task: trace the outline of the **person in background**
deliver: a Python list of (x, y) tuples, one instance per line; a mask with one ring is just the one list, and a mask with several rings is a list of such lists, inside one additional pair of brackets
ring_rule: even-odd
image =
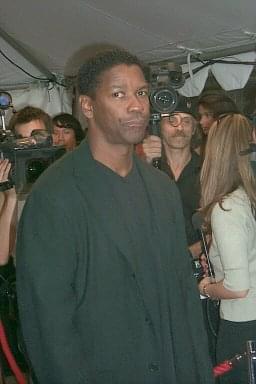
[[(0, 288), (5, 287), (5, 293), (8, 281), (15, 281), (15, 264), (14, 259), (16, 239), (16, 231), (20, 214), (25, 202), (26, 196), (21, 194), (17, 195), (14, 185), (10, 181), (11, 164), (9, 159), (0, 158), (0, 163), (0, 273), (1, 279), (0, 284)], [(39, 108), (27, 106), (13, 114), (7, 129), (14, 133), (14, 139), (26, 138), (30, 137), (33, 131), (45, 131), (52, 134), (52, 120), (49, 115)], [(21, 368), (27, 371), (27, 366), (24, 358), (19, 349), (19, 342), (17, 339), (17, 333), (19, 322), (18, 315), (15, 310), (16, 304), (12, 305), (14, 313), (10, 315), (10, 310), (11, 306), (15, 300), (10, 296), (9, 300), (10, 306), (5, 303), (9, 301), (2, 294), (0, 302), (0, 314), (13, 354)], [(8, 374), (8, 366), (3, 358), (4, 373)]]
[(9, 173), (11, 168), (11, 164), (8, 159), (0, 159), (0, 224), (0, 267), (8, 263), (9, 257), (13, 252), (14, 248), (15, 241), (16, 225), (16, 214), (17, 196), (13, 187), (5, 189), (5, 186), (8, 186)]
[[(244, 154), (253, 138), (253, 128), (245, 116), (238, 114), (227, 114), (219, 117), (209, 131), (204, 162), (202, 167), (201, 180), (202, 189), (201, 210), (205, 223), (212, 235), (212, 242), (210, 248), (210, 257), (215, 273), (215, 280), (207, 277), (202, 280), (199, 285), (200, 293), (214, 299), (220, 300), (220, 323), (217, 342), (217, 361), (221, 362), (246, 351), (246, 340), (255, 340), (256, 330), (256, 197), (256, 180), (250, 162), (249, 154)], [(248, 384), (247, 362), (245, 358), (230, 371), (219, 379), (221, 384)]]
[(176, 185), (165, 175), (137, 158), (133, 146), (143, 139), (149, 119), (149, 86), (145, 66), (133, 55), (121, 49), (113, 49), (88, 58), (79, 70), (78, 81), (81, 109), (88, 122), (88, 139), (48, 169), (36, 183), (24, 209), (19, 228), (17, 251), (17, 279), (18, 301), (25, 344), (39, 384), (80, 384), (84, 383), (157, 384), (212, 384), (213, 380), (208, 353), (198, 292), (187, 253), (182, 209)]
[(212, 125), (220, 115), (231, 113), (237, 113), (239, 112), (238, 108), (235, 103), (224, 91), (219, 90), (207, 91), (203, 92), (199, 98), (197, 103), (198, 107), (198, 111), (199, 121), (203, 131), (204, 135), (207, 136), (209, 132), (209, 130)]
[(200, 156), (192, 149), (191, 144), (193, 137), (196, 133), (197, 125), (195, 118), (195, 113), (192, 105), (188, 98), (181, 96), (175, 110), (168, 116), (161, 118), (160, 125), (160, 136), (148, 135), (142, 142), (143, 155), (148, 163), (152, 163), (155, 158), (161, 158), (160, 165), (160, 169), (168, 175), (170, 179), (175, 181), (180, 193), (185, 221), (187, 239), (190, 251), (194, 258), (198, 258), (202, 251), (197, 232), (193, 227), (192, 222), (192, 216), (199, 207), (200, 193), (200, 185), (199, 178), (201, 166)]
[(49, 133), (53, 133), (53, 125), (51, 117), (47, 113), (41, 109), (36, 107), (31, 106), (27, 106), (14, 113), (12, 117), (9, 122), (8, 129), (13, 132), (16, 138), (26, 138), (30, 137), (32, 132), (35, 130), (41, 130), (46, 131)]
[(62, 113), (57, 115), (53, 118), (53, 141), (55, 145), (64, 145), (67, 151), (71, 151), (84, 139), (85, 135), (80, 123), (73, 115), (66, 113)]
[(208, 135), (210, 128), (220, 115), (231, 113), (238, 113), (239, 110), (234, 101), (224, 91), (220, 90), (210, 90), (202, 93), (198, 100), (197, 104), (198, 114), (198, 119), (202, 130), (202, 134), (201, 143), (198, 148), (199, 153), (200, 153), (203, 161), (205, 151), (205, 147)]
[[(151, 164), (154, 158), (161, 158), (160, 169), (170, 177), (170, 180), (174, 180), (180, 192), (185, 222), (187, 241), (190, 253), (194, 260), (193, 265), (198, 267), (194, 272), (199, 273), (199, 266), (208, 266), (205, 261), (204, 250), (201, 237), (197, 227), (195, 229), (192, 221), (194, 213), (199, 209), (200, 195), (200, 183), (201, 159), (199, 155), (192, 149), (192, 141), (198, 127), (195, 117), (195, 112), (189, 99), (180, 96), (177, 106), (170, 116), (162, 117), (160, 123), (160, 137), (151, 135), (147, 136), (142, 142), (143, 156)], [(211, 301), (204, 299), (202, 305), (206, 329), (208, 337), (209, 350), (212, 361), (215, 362), (216, 332), (218, 325), (218, 309), (213, 306)]]
[[(8, 182), (11, 168), (11, 164), (8, 159), (0, 159), (0, 182), (2, 186), (0, 189), (0, 199), (1, 203), (0, 212), (0, 237), (1, 243), (0, 256), (0, 264), (3, 265), (8, 263), (10, 255), (13, 254), (16, 235), (16, 230), (18, 217), (17, 206), (17, 197), (14, 186)], [(44, 130), (52, 134), (53, 126), (51, 117), (45, 112), (39, 108), (27, 106), (13, 114), (8, 126), (8, 130), (12, 131), (14, 135), (14, 139), (25, 138), (30, 137), (32, 132), (36, 130)], [(23, 207), (25, 201), (21, 198), (20, 202)]]

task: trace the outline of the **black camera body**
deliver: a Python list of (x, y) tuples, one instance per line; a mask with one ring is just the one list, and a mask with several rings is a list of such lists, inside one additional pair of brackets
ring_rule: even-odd
[(182, 73), (182, 69), (178, 64), (174, 63), (168, 63), (167, 65), (155, 66), (151, 66), (150, 79), (151, 88), (150, 99), (153, 114), (157, 113), (161, 115), (162, 114), (171, 114), (175, 109), (177, 105), (178, 101), (179, 94), (176, 90), (182, 87), (185, 83), (185, 79)]
[(152, 65), (150, 68), (150, 83), (151, 87), (150, 98), (151, 108), (150, 125), (149, 129), (151, 134), (159, 136), (159, 124), (161, 117), (168, 116), (175, 111), (179, 100), (179, 93), (176, 91), (183, 86), (185, 82), (185, 78), (182, 73), (182, 67), (175, 63), (168, 63), (167, 65), (155, 66)]
[(193, 275), (197, 280), (199, 282), (204, 278), (205, 274), (205, 273), (199, 259), (194, 259), (192, 255), (191, 254), (192, 262), (192, 267)]
[[(9, 177), (9, 185), (14, 185), (17, 193), (25, 193), (29, 192), (31, 186), (45, 169), (65, 153), (65, 147), (53, 146), (51, 134), (45, 131), (36, 130), (32, 132), (32, 136), (27, 138), (17, 139), (13, 137), (11, 133), (5, 132), (2, 135), (2, 142), (0, 142), (0, 158), (7, 158), (11, 163), (11, 169)], [(0, 190), (5, 190), (5, 183), (2, 183), (2, 189), (0, 185)]]

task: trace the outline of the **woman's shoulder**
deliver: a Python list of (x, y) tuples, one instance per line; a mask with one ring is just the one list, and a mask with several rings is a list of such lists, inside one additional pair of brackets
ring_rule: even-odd
[(248, 209), (251, 210), (251, 207), (249, 199), (244, 189), (239, 187), (239, 188), (234, 191), (226, 196), (223, 200), (222, 204), (217, 203), (214, 207), (213, 211), (213, 215), (221, 215), (225, 213), (225, 212), (229, 212), (232, 214), (244, 212), (245, 213)]

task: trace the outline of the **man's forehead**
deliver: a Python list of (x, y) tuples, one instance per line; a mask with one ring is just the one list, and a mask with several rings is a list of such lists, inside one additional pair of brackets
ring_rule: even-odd
[(187, 117), (190, 117), (192, 120), (193, 116), (191, 114), (183, 112), (172, 112), (174, 113), (170, 115), (173, 116)]
[(147, 87), (148, 85), (142, 70), (137, 64), (133, 64), (129, 65), (125, 64), (118, 64), (106, 70), (99, 76), (99, 86), (107, 84), (112, 85), (124, 83), (133, 79), (140, 82), (140, 86), (144, 86)]
[(34, 130), (46, 130), (46, 128), (45, 124), (42, 120), (38, 119), (34, 119), (36, 120), (31, 120), (30, 122), (17, 124), (15, 127), (15, 132), (19, 133), (20, 132), (25, 130), (28, 131), (32, 132)]

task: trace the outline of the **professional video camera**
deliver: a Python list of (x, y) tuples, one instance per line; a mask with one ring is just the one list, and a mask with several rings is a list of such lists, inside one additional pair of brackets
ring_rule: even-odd
[(5, 158), (9, 159), (12, 165), (10, 174), (9, 181), (0, 184), (0, 191), (4, 191), (14, 185), (17, 193), (27, 193), (29, 190), (31, 185), (45, 169), (57, 159), (65, 153), (65, 149), (63, 147), (53, 146), (51, 134), (43, 130), (34, 130), (29, 138), (25, 138), (17, 139), (12, 132), (6, 129), (5, 124), (5, 110), (12, 106), (12, 102), (11, 95), (6, 92), (0, 92), (0, 111), (2, 122), (2, 129), (0, 129), (0, 158)]
[[(149, 126), (149, 133), (153, 135), (160, 136), (160, 124), (161, 117), (168, 116), (175, 111), (177, 105), (179, 100), (179, 95), (176, 90), (182, 87), (185, 82), (185, 78), (182, 73), (182, 69), (181, 66), (172, 62), (165, 65), (157, 66), (150, 66), (150, 80), (151, 90), (150, 94), (151, 112)], [(160, 168), (160, 159), (155, 158), (152, 163), (156, 168)]]
[(153, 113), (163, 114), (167, 113), (168, 114), (172, 113), (177, 105), (178, 101), (178, 94), (175, 90), (182, 87), (185, 83), (185, 79), (182, 73), (182, 69), (178, 64), (174, 63), (169, 63), (164, 66), (151, 66), (151, 77), (150, 81), (151, 85), (151, 90), (150, 99), (152, 107)]
[(151, 87), (150, 100), (152, 109), (151, 118), (152, 125), (156, 125), (153, 123), (160, 121), (161, 117), (162, 116), (171, 114), (175, 109), (178, 103), (179, 94), (176, 90), (182, 87), (185, 82), (185, 78), (182, 73), (182, 68), (178, 64), (171, 62), (166, 65), (158, 66), (151, 66), (151, 72), (150, 81)]

